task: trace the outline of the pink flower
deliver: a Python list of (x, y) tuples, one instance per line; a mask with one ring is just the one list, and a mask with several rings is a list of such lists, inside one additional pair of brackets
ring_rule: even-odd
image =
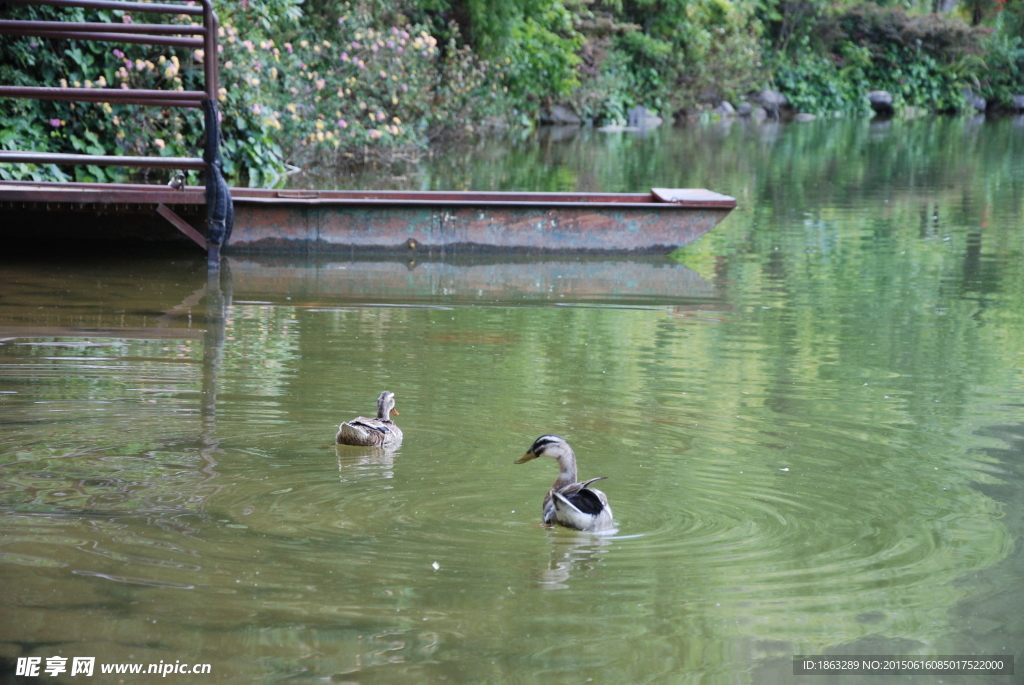
[(132, 23), (132, 19), (130, 15), (126, 14), (122, 16), (122, 20), (124, 24), (130, 24)]
[(354, 49), (358, 49), (360, 48), (360, 44), (358, 42), (354, 41), (353, 40), (350, 44), (350, 46)]
[(343, 119), (339, 119), (337, 123), (338, 127), (343, 129), (347, 128), (348, 124), (346, 123), (348, 122)]
[(291, 43), (287, 42), (283, 44), (289, 54), (293, 54), (293, 47)]
[(403, 30), (401, 32), (402, 39), (407, 39), (411, 36), (410, 35), (407, 31)]
[(376, 113), (376, 117), (378, 121), (383, 121), (386, 117), (386, 116), (383, 112), (379, 111)]
[(408, 90), (408, 86), (405, 84), (401, 84), (401, 89), (403, 92), (407, 92)]
[(343, 17), (339, 17), (338, 22), (339, 25), (345, 23), (345, 18)]
[(252, 113), (256, 115), (260, 115), (261, 111), (259, 104), (254, 104), (252, 107)]
[(112, 54), (119, 59), (124, 59), (125, 55), (121, 50), (115, 48), (115, 49), (112, 50)]
[(386, 44), (388, 48), (393, 48), (395, 47), (395, 43), (393, 41), (389, 40)]
[(348, 56), (347, 52), (343, 52), (341, 56), (341, 61), (344, 62), (348, 62), (350, 61), (350, 57)]
[(61, 125), (61, 120), (59, 119), (54, 118), (49, 120), (50, 125), (55, 128), (59, 128)]
[(387, 75), (386, 72), (382, 71), (380, 71), (379, 74), (380, 78), (383, 79), (387, 79)]
[(379, 49), (376, 43), (375, 43), (371, 45), (371, 49), (374, 53), (378, 52)]
[(394, 35), (398, 35), (399, 33), (399, 29), (396, 27), (392, 26), (390, 29), (390, 32)]

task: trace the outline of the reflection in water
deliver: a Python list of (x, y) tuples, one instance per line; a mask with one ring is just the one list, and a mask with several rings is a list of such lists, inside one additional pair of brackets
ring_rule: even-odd
[(468, 259), (432, 260), (428, 257), (407, 261), (364, 258), (345, 261), (322, 257), (315, 261), (297, 263), (289, 257), (244, 256), (230, 258), (237, 290), (246, 293), (246, 297), (276, 300), (286, 293), (301, 293), (304, 298), (356, 298), (366, 301), (384, 301), (395, 298), (425, 299), (442, 297), (449, 302), (485, 302), (489, 300), (532, 302), (599, 299), (670, 301), (714, 298), (714, 288), (694, 271), (666, 257), (640, 258), (546, 257), (542, 259), (511, 256)]
[(611, 542), (607, 535), (551, 530), (548, 538), (551, 548), (551, 557), (547, 568), (541, 571), (538, 581), (539, 586), (545, 589), (562, 590), (570, 588), (567, 582), (574, 572), (579, 575), (590, 576), (594, 573), (598, 565), (602, 560), (601, 556), (608, 553)]
[(394, 477), (393, 469), (397, 448), (367, 447), (361, 447), (336, 444), (335, 449), (337, 455), (341, 482), (345, 483), (367, 477), (375, 477), (390, 479)]

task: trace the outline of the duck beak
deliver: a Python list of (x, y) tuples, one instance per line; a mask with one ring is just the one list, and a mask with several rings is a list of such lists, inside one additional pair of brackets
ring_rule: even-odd
[(400, 415), (396, 408), (392, 407), (390, 411), (390, 414), (393, 415)]
[(529, 451), (513, 463), (518, 464), (522, 464), (534, 459), (538, 456), (531, 451)]

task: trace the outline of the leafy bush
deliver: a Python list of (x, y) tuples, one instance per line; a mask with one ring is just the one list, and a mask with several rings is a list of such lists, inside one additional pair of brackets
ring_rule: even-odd
[(801, 38), (788, 46), (788, 54), (780, 55), (774, 69), (776, 83), (798, 110), (820, 114), (829, 113), (870, 114), (866, 94), (873, 89), (888, 90), (893, 96), (896, 111), (908, 106), (932, 111), (952, 111), (965, 109), (964, 87), (976, 84), (985, 67), (982, 33), (954, 17), (934, 15), (910, 16), (900, 8), (883, 8), (872, 3), (847, 7), (836, 14), (819, 15), (815, 20), (816, 29), (811, 32), (799, 32)]

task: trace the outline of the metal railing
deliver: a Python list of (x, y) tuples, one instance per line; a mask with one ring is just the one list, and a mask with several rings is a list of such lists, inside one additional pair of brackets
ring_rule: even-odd
[(204, 91), (183, 91), (119, 88), (49, 87), (0, 86), (0, 97), (6, 97), (77, 102), (92, 102), (167, 107), (200, 108), (204, 110), (205, 140), (203, 158), (93, 155), (0, 150), (0, 163), (15, 163), (113, 166), (202, 170), (206, 172), (206, 199), (208, 236), (201, 242), (182, 228), (188, 224), (176, 216), (177, 222), (168, 215), (174, 213), (162, 204), (157, 210), (173, 224), (207, 249), (211, 266), (218, 266), (220, 249), (229, 239), (233, 221), (233, 206), (228, 186), (223, 178), (217, 105), (218, 83), (218, 22), (211, 0), (200, 0), (198, 5), (132, 2), (117, 0), (2, 0), (6, 4), (36, 5), (163, 14), (199, 16), (203, 23), (190, 25), (10, 20), (0, 20), (0, 34), (56, 39), (171, 46), (203, 49)]

